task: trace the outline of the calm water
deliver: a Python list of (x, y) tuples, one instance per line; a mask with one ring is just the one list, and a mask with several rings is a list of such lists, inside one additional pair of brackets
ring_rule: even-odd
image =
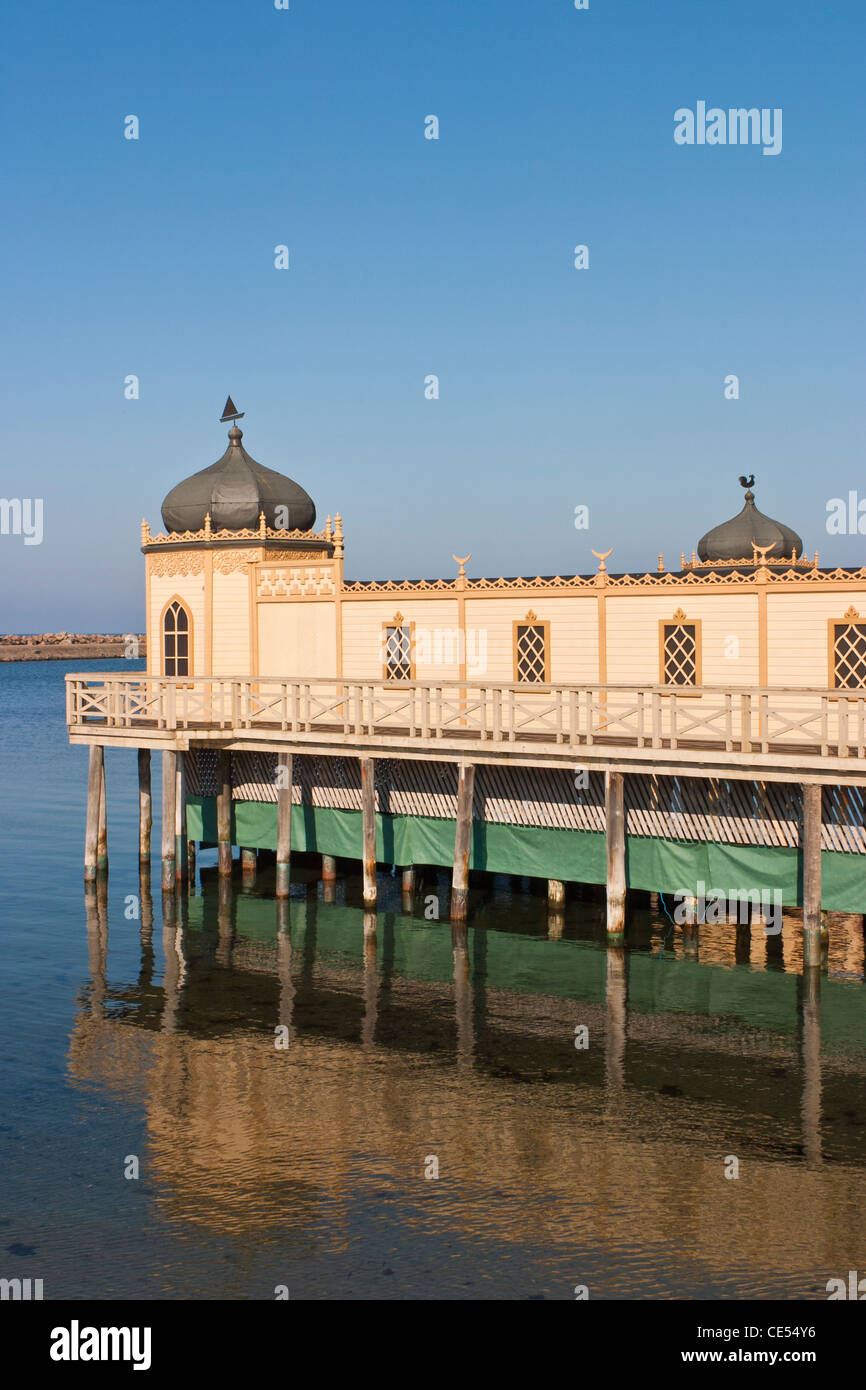
[[(816, 999), (803, 993), (796, 923), (774, 940), (716, 925), (687, 942), (665, 917), (637, 912), (626, 952), (605, 950), (601, 903), (569, 899), (564, 921), (551, 920), (535, 885), (500, 880), (477, 889), (470, 929), (461, 935), (423, 915), (436, 881), (420, 886), (412, 913), (402, 911), (399, 879), (383, 873), (374, 933), (359, 907), (358, 879), (341, 876), (335, 903), (324, 902), (313, 866), (297, 870), (289, 906), (277, 908), (268, 869), (250, 892), (220, 893), (210, 852), (199, 857), (199, 882), (173, 908), (139, 882), (134, 753), (107, 754), (110, 874), (107, 892), (84, 899), (82, 853), (87, 749), (68, 747), (64, 725), (64, 669), (112, 669), (116, 662), (0, 664), (0, 751), (3, 965), (0, 1277), (42, 1277), (46, 1297), (271, 1298), (280, 1284), (295, 1298), (571, 1298), (581, 1283), (593, 1298), (824, 1297), (828, 1278), (866, 1270), (866, 1041), (862, 927), (853, 919), (834, 924), (828, 967)], [(576, 1026), (589, 1029), (588, 1049), (574, 1048)], [(739, 1178), (725, 1180), (727, 1156), (739, 1159)], [(123, 1177), (131, 1155), (140, 1163), (138, 1181)], [(281, 1025), (289, 1046), (274, 1046)]]

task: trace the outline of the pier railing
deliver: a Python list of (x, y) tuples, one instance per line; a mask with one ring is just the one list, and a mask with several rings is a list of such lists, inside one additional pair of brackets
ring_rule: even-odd
[(866, 691), (749, 687), (702, 687), (679, 691), (668, 686), (572, 685), (521, 686), (513, 683), (456, 681), (394, 683), (313, 678), (237, 677), (170, 677), (100, 673), (67, 675), (67, 722), (71, 733), (102, 731), (183, 731), (193, 736), (250, 735), (279, 743), (283, 734), (303, 742), (381, 741), (390, 745), (403, 741), (428, 747), (463, 742), (508, 749), (617, 747), (667, 752), (714, 750), (759, 757), (807, 753), (813, 757), (856, 760), (866, 757)]

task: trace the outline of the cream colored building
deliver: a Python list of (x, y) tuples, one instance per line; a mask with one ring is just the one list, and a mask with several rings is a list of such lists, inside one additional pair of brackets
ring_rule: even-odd
[(297, 484), (259, 465), (246, 453), (236, 424), (222, 460), (175, 488), (164, 503), (165, 532), (153, 535), (143, 522), (141, 546), (146, 558), (148, 673), (161, 675), (440, 681), (668, 686), (685, 696), (691, 687), (866, 687), (866, 568), (819, 568), (818, 556), (802, 557), (795, 532), (757, 512), (750, 489), (741, 514), (704, 536), (697, 551), (671, 571), (659, 555), (645, 573), (610, 573), (603, 558), (595, 574), (546, 577), (472, 578), (458, 560), (456, 574), (437, 580), (368, 581), (344, 577), (345, 542), (340, 515), (316, 531), (314, 504)]

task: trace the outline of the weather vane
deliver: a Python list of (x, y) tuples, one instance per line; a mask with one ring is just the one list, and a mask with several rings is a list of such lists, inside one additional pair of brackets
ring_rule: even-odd
[(220, 422), (226, 422), (239, 419), (244, 418), (245, 412), (237, 412), (236, 408), (230, 395), (227, 398), (223, 412), (220, 418)]

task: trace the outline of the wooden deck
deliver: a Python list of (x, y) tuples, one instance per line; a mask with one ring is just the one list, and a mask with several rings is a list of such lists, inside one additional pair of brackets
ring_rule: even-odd
[(71, 742), (175, 750), (208, 745), (239, 751), (301, 751), (323, 755), (369, 755), (379, 750), (391, 757), (610, 770), (866, 786), (866, 692), (780, 688), (701, 687), (684, 693), (657, 686), (518, 686), (504, 683), (424, 682), (401, 683), (268, 677), (174, 678), (118, 673), (67, 675), (67, 722)]

